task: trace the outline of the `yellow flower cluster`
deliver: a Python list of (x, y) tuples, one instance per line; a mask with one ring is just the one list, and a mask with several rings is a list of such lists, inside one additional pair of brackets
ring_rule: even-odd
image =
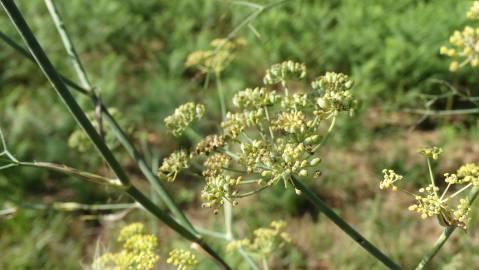
[(192, 267), (196, 266), (198, 263), (196, 257), (191, 251), (182, 249), (173, 249), (169, 254), (167, 261), (168, 265), (169, 264), (175, 265), (177, 270), (187, 270)]
[(204, 105), (200, 104), (196, 104), (192, 102), (189, 102), (182, 105), (175, 109), (175, 112), (171, 115), (166, 117), (164, 120), (166, 127), (171, 131), (174, 136), (180, 136), (187, 127), (196, 119), (200, 119), (204, 116), (205, 110)]
[(384, 173), (383, 179), (380, 183), (379, 185), (380, 189), (387, 189), (391, 188), (394, 192), (395, 191), (398, 189), (396, 185), (395, 186), (395, 182), (399, 181), (403, 179), (403, 176), (398, 174), (393, 170), (389, 169), (383, 169), (383, 175)]
[[(220, 123), (220, 133), (208, 136), (198, 143), (190, 155), (191, 158), (203, 160), (203, 174), (206, 184), (202, 191), (203, 206), (214, 208), (215, 213), (222, 206), (225, 199), (237, 205), (237, 198), (249, 196), (283, 180), (286, 187), (292, 183), (292, 177), (313, 177), (319, 175), (318, 166), (321, 160), (318, 152), (334, 125), (335, 117), (342, 112), (350, 112), (355, 108), (356, 102), (351, 93), (353, 82), (348, 76), (340, 73), (329, 72), (316, 78), (309, 84), (296, 84), (295, 82), (304, 78), (307, 71), (304, 64), (288, 61), (274, 65), (268, 69), (263, 79), (264, 85), (246, 89), (235, 94), (232, 100), (234, 110), (226, 112), (225, 119)], [(174, 166), (179, 161), (167, 159), (164, 163), (162, 174), (173, 179), (178, 171), (186, 166)], [(291, 89), (292, 81), (296, 87)]]
[(418, 153), (426, 157), (431, 158), (436, 161), (443, 152), (443, 149), (438, 147), (434, 147), (436, 146), (432, 147), (426, 147), (418, 149)]
[(261, 108), (275, 104), (279, 96), (275, 92), (271, 92), (262, 87), (257, 87), (253, 89), (248, 88), (235, 94), (233, 98), (233, 104), (237, 107), (243, 109)]
[[(470, 26), (466, 26), (463, 31), (454, 31), (453, 35), (449, 38), (449, 42), (451, 46), (442, 46), (440, 49), (440, 54), (450, 57), (452, 61), (449, 66), (449, 71), (454, 72), (465, 65), (469, 64), (473, 67), (479, 66), (479, 28), (474, 28)], [(479, 19), (479, 1), (475, 1), (471, 7), (466, 14), (469, 19)]]
[(479, 19), (479, 1), (474, 1), (472, 5), (469, 10), (468, 10), (466, 14), (467, 18), (472, 19)]
[(239, 248), (243, 249), (247, 252), (251, 254), (260, 258), (267, 258), (271, 256), (271, 255), (292, 242), (291, 236), (286, 232), (284, 230), (287, 224), (281, 220), (271, 222), (270, 226), (266, 228), (260, 228), (255, 230), (252, 239), (246, 238), (241, 240), (233, 241), (227, 245), (227, 251), (233, 251)]
[(349, 111), (355, 108), (357, 102), (350, 91), (354, 84), (352, 80), (350, 80), (348, 76), (344, 74), (332, 72), (327, 72), (325, 75), (320, 77), (319, 79), (312, 82), (312, 88), (323, 94), (315, 100), (318, 107), (313, 113), (322, 119), (330, 117), (330, 116), (342, 111)]
[(421, 218), (425, 219), (425, 218), (434, 216), (440, 214), (442, 208), (446, 208), (442, 201), (437, 194), (438, 188), (432, 185), (430, 185), (425, 188), (419, 189), (420, 195), (416, 195), (415, 198), (417, 202), (409, 207), (408, 210), (421, 214)]
[(217, 39), (213, 40), (210, 44), (212, 48), (211, 50), (197, 51), (194, 52), (189, 55), (186, 61), (186, 67), (194, 67), (198, 68), (201, 72), (206, 73), (213, 72), (218, 73), (225, 69), (235, 57), (235, 52), (246, 45), (246, 40), (239, 38), (237, 39), (228, 40), (226, 39)]
[[(460, 166), (456, 173), (444, 173), (444, 181), (448, 186), (441, 192), (434, 179), (434, 174), (429, 166), (429, 176), (431, 179), (431, 183), (425, 187), (420, 188), (417, 194), (405, 192), (414, 197), (415, 203), (409, 206), (410, 211), (418, 213), (424, 219), (430, 217), (437, 217), (440, 224), (444, 226), (451, 226), (463, 228), (465, 229), (470, 219), (470, 202), (467, 196), (457, 197), (473, 186), (479, 186), (479, 166), (475, 164), (470, 163)], [(403, 176), (399, 175), (392, 170), (383, 169), (384, 177), (379, 185), (380, 189), (388, 189), (397, 190), (396, 182), (402, 180)], [(423, 148), (417, 152), (428, 158), (437, 159), (442, 152), (442, 148), (432, 147), (430, 148)], [(455, 187), (457, 190), (452, 194), (447, 193)], [(456, 207), (450, 207), (456, 203)]]
[(302, 79), (306, 77), (306, 69), (305, 65), (300, 63), (294, 62), (290, 60), (285, 62), (276, 64), (272, 66), (267, 70), (263, 81), (265, 85), (271, 85), (279, 83), (285, 85), (289, 79)]
[(169, 182), (173, 182), (180, 171), (189, 167), (189, 158), (185, 150), (181, 150), (179, 151), (173, 152), (170, 156), (163, 160), (162, 164), (158, 171), (159, 178), (165, 179)]
[(206, 184), (202, 191), (201, 198), (205, 201), (201, 206), (208, 208), (215, 208), (214, 213), (216, 214), (218, 213), (217, 209), (224, 204), (224, 199), (231, 201), (233, 205), (237, 205), (237, 201), (234, 200), (235, 195), (238, 193), (237, 188), (241, 182), (242, 176), (235, 176), (220, 174), (212, 176), (206, 178)]
[(140, 223), (133, 223), (122, 229), (117, 240), (123, 244), (123, 250), (116, 253), (105, 253), (94, 262), (94, 268), (99, 268), (105, 270), (149, 270), (154, 268), (160, 258), (154, 253), (157, 246), (157, 240), (155, 236), (146, 234), (144, 232), (144, 226)]

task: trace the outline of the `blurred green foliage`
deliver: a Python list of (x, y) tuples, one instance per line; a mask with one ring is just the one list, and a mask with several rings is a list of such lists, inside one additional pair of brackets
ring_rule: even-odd
[[(369, 1), (345, 0), (293, 0), (267, 11), (237, 33), (249, 42), (222, 75), (228, 97), (247, 86), (255, 86), (261, 79), (267, 66), (288, 59), (306, 63), (312, 74), (319, 74), (327, 70), (349, 73), (356, 81), (355, 93), (362, 100), (362, 108), (353, 120), (341, 121), (330, 151), (354, 148), (358, 156), (347, 169), (333, 156), (324, 167), (324, 180), (311, 185), (349, 219), (356, 220), (360, 229), (407, 267), (411, 267), (429, 246), (427, 241), (414, 241), (422, 232), (404, 228), (422, 226), (403, 212), (392, 212), (389, 219), (380, 214), (383, 197), (376, 197), (376, 180), (369, 175), (362, 175), (363, 170), (378, 174), (383, 167), (391, 166), (401, 170), (417, 168), (415, 181), (421, 181), (420, 165), (411, 165), (407, 160), (408, 141), (379, 149), (395, 153), (393, 158), (384, 158), (385, 153), (375, 148), (374, 141), (387, 139), (400, 140), (393, 133), (403, 127), (386, 126), (372, 129), (363, 125), (362, 117), (372, 108), (391, 112), (403, 106), (415, 107), (418, 93), (438, 93), (437, 85), (430, 82), (432, 78), (448, 81), (458, 87), (471, 87), (478, 82), (476, 71), (465, 69), (451, 76), (446, 63), (438, 54), (438, 47), (445, 43), (452, 30), (462, 28), (469, 1), (443, 0), (373, 0)], [(167, 154), (179, 145), (187, 147), (192, 144), (187, 136), (175, 139), (165, 131), (162, 119), (173, 111), (176, 106), (187, 101), (206, 102), (208, 118), (219, 119), (220, 114), (214, 83), (205, 86), (205, 77), (184, 66), (187, 56), (193, 51), (207, 49), (211, 40), (225, 37), (252, 12), (251, 8), (235, 4), (231, 1), (198, 0), (88, 1), (57, 1), (69, 32), (81, 56), (87, 71), (107, 106), (112, 106), (120, 111), (122, 124), (151, 161)], [(62, 163), (92, 171), (104, 170), (104, 165), (93, 150), (82, 153), (68, 147), (68, 138), (77, 128), (36, 66), (4, 44), (0, 42), (0, 125), (5, 131), (10, 149), (22, 160), (38, 160)], [(85, 235), (92, 233), (95, 226), (82, 224), (78, 230), (68, 230), (79, 217), (29, 210), (0, 221), (0, 269), (77, 269), (80, 263), (90, 263), (94, 241), (85, 241)], [(306, 202), (279, 187), (243, 206), (237, 218), (244, 234), (279, 217), (301, 220), (293, 226), (303, 225), (310, 250), (298, 248), (283, 258), (277, 265), (315, 269), (380, 269), (379, 265), (356, 246), (349, 252), (351, 243), (341, 235), (332, 234), (328, 221), (319, 218)], [(0, 206), (6, 200), (22, 200), (34, 202), (49, 202), (53, 199), (86, 203), (128, 200), (101, 188), (55, 173), (29, 169), (15, 169), (0, 172)], [(76, 78), (58, 35), (42, 1), (16, 1), (57, 69), (72, 79)], [(456, 138), (477, 138), (477, 128), (464, 129), (460, 122), (438, 130), (444, 143), (453, 143)], [(172, 190), (185, 208), (198, 208), (198, 183), (183, 180), (184, 190)], [(455, 246), (471, 264), (477, 265), (479, 258), (466, 237), (460, 235)], [(1, 30), (22, 43), (3, 12), (0, 16)], [(451, 248), (438, 258), (437, 264), (458, 265)], [(194, 126), (202, 134), (214, 133), (215, 125)], [(95, 110), (86, 98), (78, 96), (79, 101), (86, 111)], [(220, 226), (220, 221), (213, 217), (207, 222)], [(128, 159), (118, 150), (121, 160), (128, 165)], [(415, 234), (411, 240), (403, 240), (406, 234)], [(256, 3), (267, 4), (267, 0)]]

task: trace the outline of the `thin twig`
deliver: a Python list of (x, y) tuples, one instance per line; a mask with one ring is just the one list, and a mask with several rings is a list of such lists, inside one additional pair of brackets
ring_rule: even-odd
[(409, 113), (425, 115), (430, 116), (445, 116), (458, 115), (471, 114), (475, 114), (479, 113), (479, 108), (470, 108), (472, 109), (467, 109), (447, 110), (433, 110), (413, 109), (407, 109), (402, 111)]

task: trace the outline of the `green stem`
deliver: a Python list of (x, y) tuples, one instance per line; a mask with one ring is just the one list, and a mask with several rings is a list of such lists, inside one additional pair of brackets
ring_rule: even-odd
[(55, 171), (70, 175), (75, 175), (83, 178), (94, 183), (105, 185), (121, 189), (124, 185), (116, 179), (112, 179), (99, 175), (84, 171), (61, 164), (58, 164), (46, 162), (39, 162), (35, 161), (33, 162), (18, 162), (17, 165), (30, 167), (41, 168)]
[(16, 213), (18, 209), (16, 208), (18, 207), (12, 207), (14, 208), (2, 209), (0, 211), (0, 218), (1, 216), (10, 215)]
[(198, 227), (195, 228), (200, 232), (200, 233), (204, 235), (213, 237), (228, 241), (228, 239), (226, 235), (224, 233), (213, 231), (206, 229)]
[(427, 116), (443, 116), (458, 115), (471, 114), (475, 114), (479, 113), (479, 108), (470, 108), (472, 109), (467, 109), (447, 110), (420, 110), (422, 109), (416, 110), (405, 110), (405, 112), (416, 114), (419, 114)]
[(437, 194), (435, 180), (434, 175), (433, 173), (431, 164), (430, 159), (428, 156), (427, 159), (426, 157), (429, 172), (430, 180), (433, 188), (434, 194), (437, 196), (435, 197), (439, 196)]
[(225, 229), (225, 233), (227, 240), (229, 240), (233, 239), (234, 235), (233, 236), (232, 222), (233, 218), (232, 207), (232, 203), (226, 199), (223, 199), (224, 203), (224, 213)]
[(447, 187), (445, 188), (439, 200), (442, 201), (442, 200), (446, 194), (449, 189), (451, 185), (451, 183), (448, 183)]
[(333, 116), (333, 118), (328, 129), (326, 133), (319, 144), (314, 147), (312, 151), (313, 153), (319, 150), (322, 145), (326, 142), (335, 126), (336, 120), (336, 116)]
[(263, 258), (262, 260), (263, 270), (269, 270), (268, 263), (266, 259), (267, 258)]
[(53, 204), (53, 208), (57, 210), (70, 211), (86, 210), (87, 211), (103, 211), (120, 210), (136, 208), (140, 205), (134, 203), (108, 204), (92, 204), (94, 205), (86, 204), (82, 204), (74, 202), (56, 202), (54, 203)]
[(420, 263), (416, 266), (415, 270), (422, 270), (438, 252), (442, 247), (448, 239), (453, 232), (455, 231), (456, 227), (452, 226), (445, 228), (441, 235), (440, 236), (436, 241), (432, 249), (421, 259)]
[[(456, 227), (452, 226), (445, 228), (441, 235), (439, 237), (436, 241), (431, 250), (425, 255), (424, 255), (419, 263), (416, 267), (415, 270), (421, 270), (425, 269), (426, 266), (439, 251), (454, 231), (455, 231)], [(479, 187), (476, 187), (472, 188), (469, 194), (469, 198), (470, 204), (476, 199), (479, 193)]]
[(265, 185), (265, 186), (259, 188), (248, 192), (238, 194), (233, 196), (235, 198), (241, 198), (250, 196), (260, 192), (269, 187), (269, 185)]
[(226, 109), (225, 98), (221, 80), (221, 75), (220, 71), (215, 73), (216, 77), (216, 84), (218, 93), (218, 97), (220, 102), (220, 106), (221, 110), (222, 120), (224, 120), (226, 115)]
[(253, 270), (260, 270), (259, 266), (253, 260), (247, 253), (243, 248), (239, 247), (238, 250), (240, 254), (245, 260)]
[(449, 199), (453, 198), (461, 193), (472, 185), (472, 183), (469, 183), (469, 184), (460, 189), (450, 196), (449, 195)]
[(402, 268), (394, 262), (371, 243), (352, 227), (338, 215), (323, 201), (315, 194), (301, 182), (293, 177), (292, 181), (296, 188), (300, 190), (305, 197), (309, 200), (322, 212), (344, 232), (373, 256), (381, 262), (390, 269), (398, 270)]
[(186, 228), (178, 223), (164, 211), (156, 205), (135, 187), (131, 185), (130, 180), (125, 172), (90, 122), (83, 111), (73, 97), (41, 47), (16, 5), (12, 0), (0, 0), (5, 11), (28, 47), (36, 62), (52, 85), (72, 115), (85, 132), (117, 177), (126, 188), (126, 192), (151, 213), (161, 220), (167, 225), (185, 238), (200, 245), (223, 269), (231, 269), (216, 252), (211, 249), (203, 240)]
[(71, 60), (72, 64), (81, 83), (82, 87), (86, 88), (87, 90), (91, 91), (93, 88), (80, 59), (71, 40), (68, 35), (63, 21), (56, 6), (52, 0), (44, 0), (48, 10), (59, 33), (62, 41), (69, 56)]
[[(267, 106), (264, 106), (264, 112), (265, 110), (266, 119), (269, 121), (267, 122), (271, 122), (270, 115), (269, 117), (269, 112)], [(270, 124), (269, 126), (268, 124), (268, 127), (271, 139), (274, 144), (274, 135), (273, 131)]]

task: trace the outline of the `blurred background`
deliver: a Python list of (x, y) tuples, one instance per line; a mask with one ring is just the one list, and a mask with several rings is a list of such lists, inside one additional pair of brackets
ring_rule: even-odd
[[(235, 35), (247, 42), (221, 76), (228, 97), (245, 88), (258, 85), (269, 65), (289, 59), (307, 64), (311, 78), (328, 71), (349, 73), (356, 82), (354, 93), (360, 101), (360, 108), (352, 118), (344, 117), (337, 121), (338, 126), (323, 154), (322, 177), (309, 183), (312, 188), (369, 239), (407, 268), (412, 268), (430, 247), (442, 230), (435, 219), (423, 221), (407, 211), (410, 198), (400, 193), (380, 192), (378, 186), (383, 168), (393, 168), (407, 176), (409, 189), (416, 189), (428, 176), (424, 159), (415, 153), (417, 148), (430, 145), (442, 146), (446, 152), (435, 167), (438, 177), (466, 162), (479, 162), (479, 127), (475, 116), (424, 117), (405, 111), (423, 108), (429, 96), (449, 91), (446, 82), (456, 88), (476, 93), (479, 77), (477, 71), (467, 67), (454, 74), (448, 71), (448, 61), (439, 55), (439, 47), (446, 43), (451, 33), (466, 24), (464, 15), (472, 1), (440, 0), (293, 0), (267, 10), (251, 22), (251, 27), (242, 27)], [(207, 106), (207, 119), (221, 119), (214, 83), (205, 86), (205, 75), (184, 65), (188, 55), (194, 51), (210, 49), (209, 44), (213, 39), (227, 37), (254, 9), (225, 0), (158, 0), (90, 1), (56, 1), (88, 74), (108, 107), (114, 108), (121, 124), (150, 163), (155, 164), (178, 147), (190, 147), (193, 140), (187, 136), (176, 138), (167, 133), (163, 121), (177, 106), (188, 101), (204, 102)], [(0, 216), (0, 269), (76, 269), (89, 266), (99, 250), (115, 246), (115, 236), (121, 227), (132, 221), (144, 222), (159, 238), (163, 259), (170, 247), (189, 245), (171, 231), (140, 211), (101, 213), (55, 211), (48, 206), (55, 202), (75, 202), (87, 204), (132, 202), (129, 198), (111, 190), (57, 173), (37, 169), (16, 168), (0, 172), (0, 207), (4, 209), (20, 206), (16, 213)], [(60, 163), (107, 175), (108, 170), (92, 146), (72, 138), (76, 125), (38, 68), (4, 43), (0, 43), (0, 127), (4, 130), (10, 150), (21, 160), (37, 160)], [(280, 186), (242, 201), (235, 211), (235, 229), (238, 235), (248, 236), (256, 227), (267, 226), (273, 219), (284, 219), (296, 244), (272, 262), (274, 269), (382, 269), (382, 266), (292, 191)], [(76, 76), (43, 1), (17, 1), (37, 37), (58, 69), (74, 80)], [(457, 232), (434, 260), (432, 269), (474, 269), (479, 263), (479, 241), (475, 234), (478, 226), (475, 215), (468, 231)], [(203, 183), (185, 176), (168, 186), (177, 201), (195, 223), (222, 230), (222, 217), (212, 215), (210, 210), (201, 208), (199, 194)], [(138, 184), (148, 186), (132, 162), (115, 141), (109, 141), (119, 159)], [(3, 10), (0, 14), (0, 30), (23, 45)], [(466, 104), (450, 99), (433, 105), (436, 110), (469, 108)], [(194, 125), (195, 130), (204, 135), (214, 133), (215, 125), (207, 122)], [(87, 99), (76, 94), (77, 99), (86, 111), (95, 110)], [(238, 269), (248, 269), (239, 257), (226, 257)], [(271, 2), (258, 0), (253, 3), (265, 5)]]

